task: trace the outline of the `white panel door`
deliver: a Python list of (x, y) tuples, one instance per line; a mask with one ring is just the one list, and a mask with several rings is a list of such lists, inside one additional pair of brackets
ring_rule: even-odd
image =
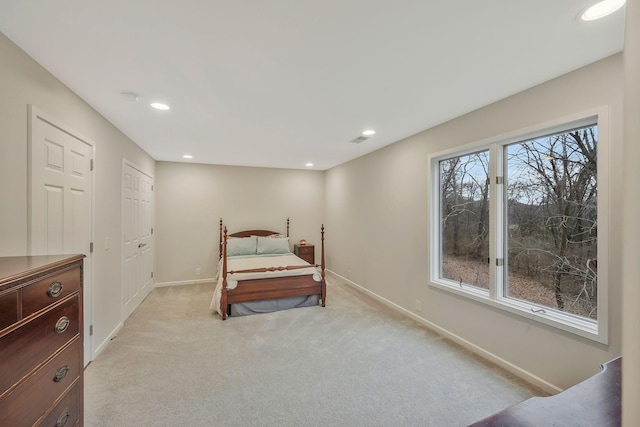
[(91, 362), (92, 346), (90, 331), (91, 319), (92, 259), (91, 250), (93, 213), (92, 190), (93, 186), (92, 167), (94, 145), (85, 138), (70, 130), (34, 107), (29, 107), (29, 203), (28, 240), (29, 254), (34, 255), (61, 254), (85, 254), (83, 277), (84, 353), (84, 364)]
[(153, 266), (153, 214), (152, 203), (153, 179), (126, 162), (123, 165), (122, 195), (123, 257), (123, 284), (122, 293), (123, 321), (133, 312), (149, 293), (153, 286), (152, 270)]

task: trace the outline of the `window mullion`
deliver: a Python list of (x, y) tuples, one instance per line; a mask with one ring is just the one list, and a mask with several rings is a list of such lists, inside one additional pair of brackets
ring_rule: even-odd
[(503, 152), (501, 144), (492, 144), (490, 147), (490, 162), (489, 166), (490, 174), (490, 238), (489, 242), (490, 262), (490, 279), (489, 294), (491, 299), (497, 299), (503, 297), (504, 265), (498, 265), (498, 259), (504, 259), (504, 228), (503, 201), (504, 187), (503, 180), (498, 180), (504, 176), (503, 157)]

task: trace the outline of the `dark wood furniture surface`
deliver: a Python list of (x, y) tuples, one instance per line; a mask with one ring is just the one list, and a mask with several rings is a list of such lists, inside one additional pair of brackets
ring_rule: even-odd
[(314, 245), (308, 244), (302, 245), (294, 244), (294, 254), (304, 260), (311, 264), (315, 264), (315, 256)]
[[(229, 237), (270, 236), (279, 233), (268, 230), (246, 230), (228, 234), (227, 228), (220, 218), (220, 246), (222, 262), (222, 274), (223, 280), (220, 305), (222, 313), (222, 319), (225, 320), (230, 313), (230, 304), (297, 296), (320, 295), (322, 308), (326, 305), (325, 259), (324, 248), (324, 225), (321, 226), (321, 264), (310, 263), (316, 267), (320, 267), (321, 277), (321, 282), (314, 281), (312, 274), (306, 275), (264, 278), (245, 280), (238, 280), (236, 287), (232, 289), (227, 289), (227, 279), (229, 275), (241, 273), (293, 270), (311, 266), (284, 266), (276, 268), (260, 268), (248, 270), (231, 271), (227, 270), (227, 249), (226, 242)], [(287, 232), (285, 236), (289, 237), (289, 219), (287, 219)]]
[(37, 425), (48, 426), (83, 426), (83, 336), (82, 307), (83, 255), (52, 255), (43, 256), (0, 257), (0, 426), (16, 427)]
[(574, 386), (556, 395), (547, 397), (534, 397), (515, 405), (473, 424), (474, 427), (489, 426), (496, 427), (500, 426), (537, 427), (541, 426), (612, 427), (621, 425), (621, 384), (622, 356), (602, 365), (601, 372)]

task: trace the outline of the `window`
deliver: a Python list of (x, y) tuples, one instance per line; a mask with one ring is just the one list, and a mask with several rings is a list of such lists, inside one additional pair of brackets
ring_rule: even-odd
[(458, 282), (466, 285), (489, 289), (489, 265), (487, 261), (489, 256), (489, 150), (444, 159), (439, 162), (440, 172), (440, 218), (442, 242), (441, 278)]
[(606, 328), (607, 305), (606, 290), (606, 187), (606, 119), (604, 110), (578, 119), (565, 121), (467, 147), (463, 150), (436, 155), (431, 160), (433, 174), (432, 215), (431, 281), (434, 285), (604, 343), (607, 339)]

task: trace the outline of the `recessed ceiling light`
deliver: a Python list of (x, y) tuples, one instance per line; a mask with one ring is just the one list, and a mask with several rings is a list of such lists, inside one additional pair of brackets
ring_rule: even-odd
[(362, 135), (367, 136), (371, 136), (375, 134), (376, 133), (375, 130), (366, 130), (362, 132)]
[(312, 167), (313, 165), (313, 163), (309, 162), (304, 165), (307, 167)]
[(621, 8), (625, 4), (625, 0), (604, 0), (600, 2), (595, 4), (584, 11), (581, 15), (581, 19), (585, 21), (591, 21), (599, 19), (609, 15)]
[(182, 156), (185, 159), (192, 159), (193, 157), (192, 155), (186, 154)]
[(170, 108), (167, 104), (156, 102), (150, 104), (151, 107), (160, 110), (169, 110)]

